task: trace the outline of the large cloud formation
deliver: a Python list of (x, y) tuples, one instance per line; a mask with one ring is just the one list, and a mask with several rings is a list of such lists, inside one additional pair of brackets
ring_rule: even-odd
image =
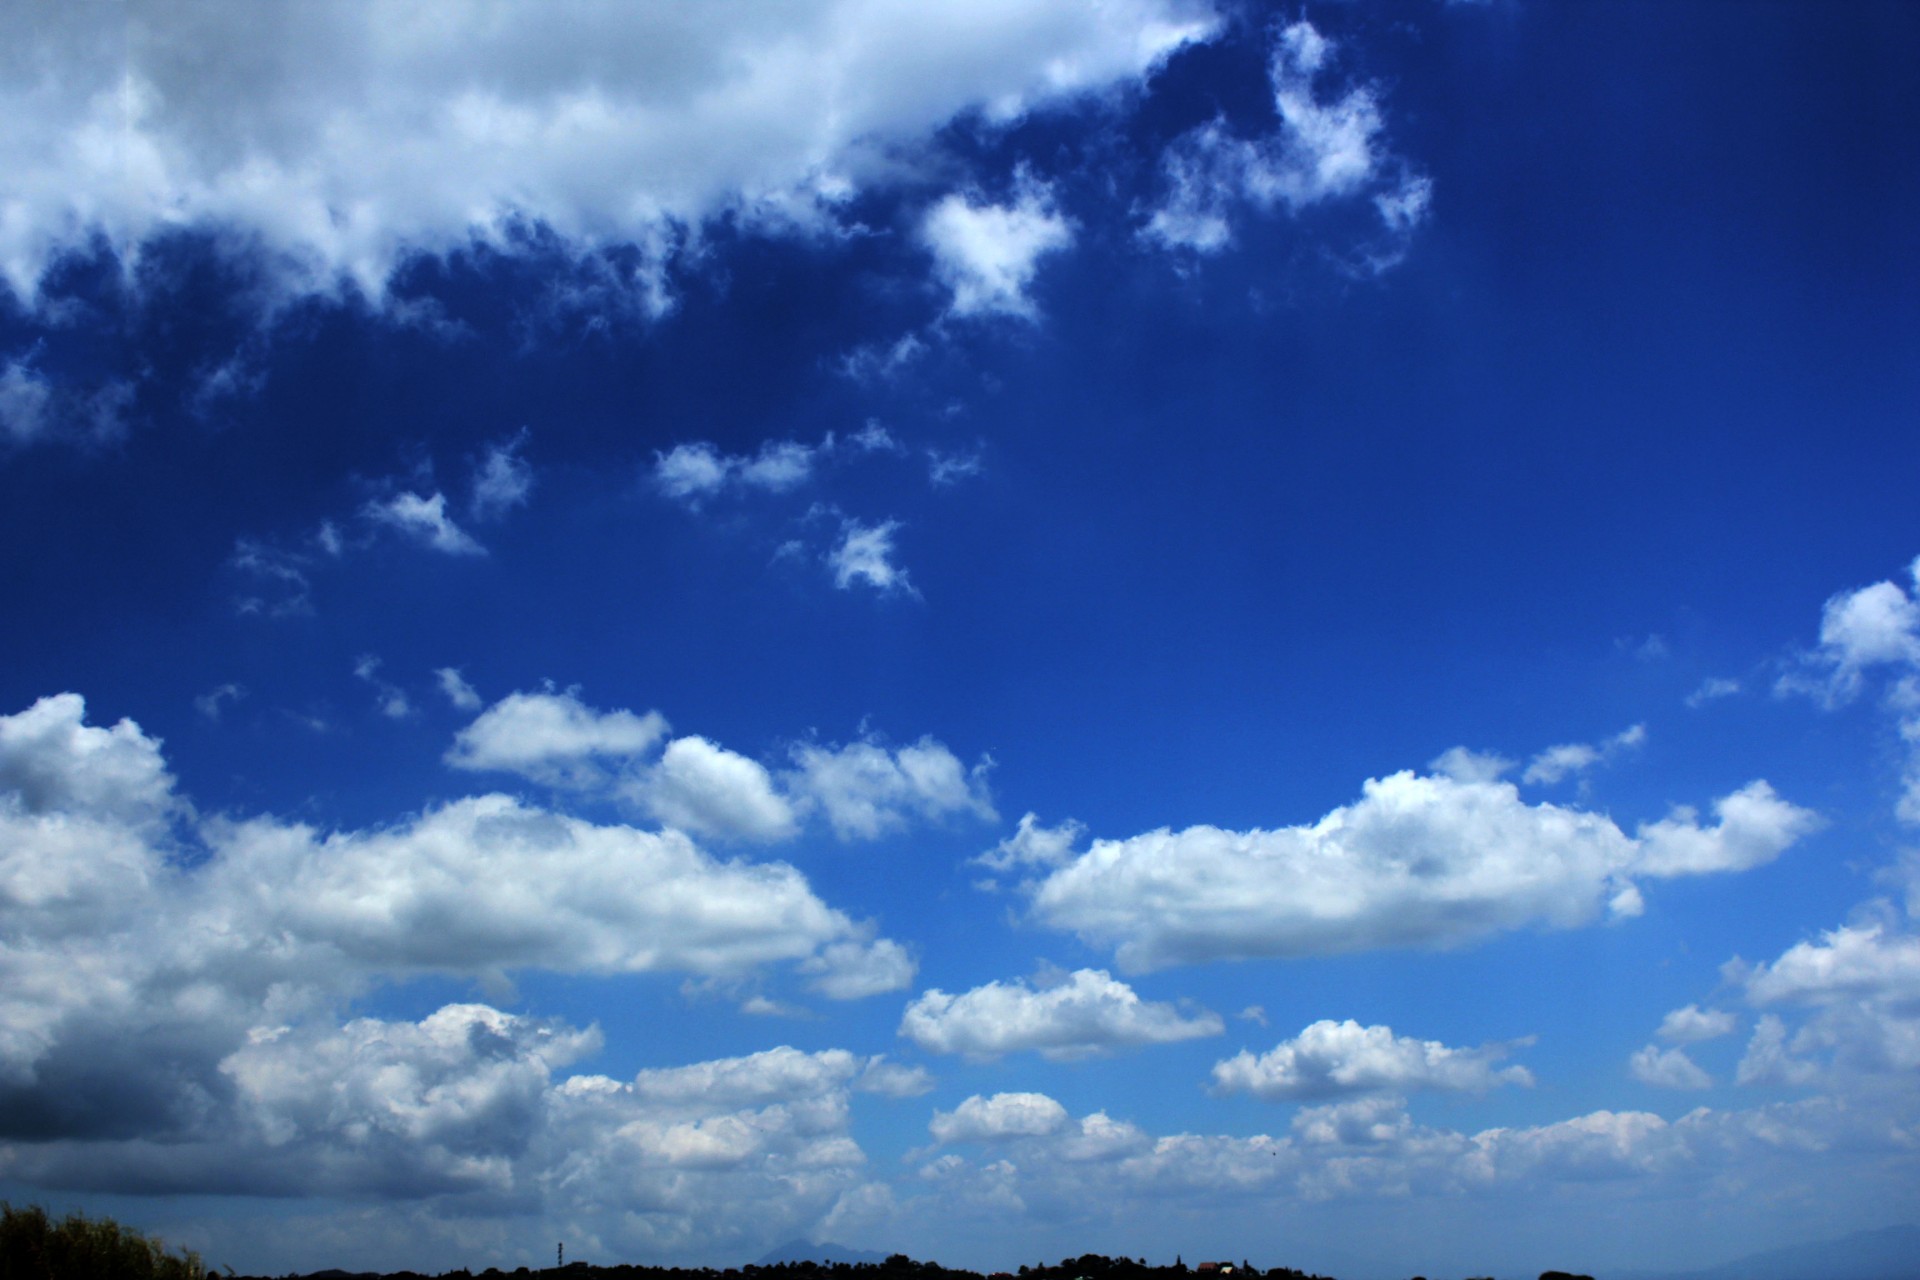
[(321, 1024), (341, 1002), (391, 980), (434, 974), (487, 980), (525, 970), (596, 974), (677, 974), (729, 982), (788, 966), (823, 995), (852, 998), (907, 985), (914, 967), (902, 947), (820, 900), (799, 870), (783, 863), (716, 859), (680, 832), (591, 823), (496, 794), (458, 800), (381, 829), (327, 833), (269, 817), (198, 820), (173, 793), (158, 743), (128, 720), (106, 729), (85, 724), (83, 699), (69, 693), (0, 720), (0, 1137), (132, 1137), (192, 1128), (233, 1094), (229, 1057), (267, 1028)]
[(812, 4), (609, 5), (585, 3), (450, 8), (420, 0), (371, 7), (297, 4), (258, 9), (194, 0), (137, 9), (99, 0), (52, 7), (12, 6), (0, 15), (0, 110), (12, 123), (0, 145), (9, 190), (0, 217), (0, 274), (19, 296), (32, 298), (51, 259), (99, 236), (124, 256), (173, 227), (234, 227), (316, 286), (344, 279), (379, 298), (397, 261), (409, 252), (438, 253), (538, 225), (572, 245), (662, 245), (716, 213), (774, 225), (816, 225), (902, 146), (966, 111), (1000, 120), (1137, 80), (1175, 49), (1212, 33), (1217, 20), (1199, 0), (1123, 0), (1097, 5), (928, 3), (918, 0), (826, 0)]
[(1215, 959), (1336, 953), (1391, 947), (1446, 947), (1525, 927), (1569, 928), (1605, 915), (1627, 917), (1643, 909), (1638, 879), (1742, 870), (1769, 861), (1819, 824), (1815, 815), (1780, 798), (1758, 780), (1717, 801), (1711, 826), (1686, 809), (1627, 834), (1603, 814), (1547, 803), (1528, 805), (1512, 783), (1469, 770), (1427, 775), (1406, 771), (1364, 783), (1362, 798), (1308, 825), (1238, 832), (1203, 826), (1102, 841), (1028, 885), (1034, 918), (1098, 945), (1111, 945), (1121, 966), (1134, 971)]

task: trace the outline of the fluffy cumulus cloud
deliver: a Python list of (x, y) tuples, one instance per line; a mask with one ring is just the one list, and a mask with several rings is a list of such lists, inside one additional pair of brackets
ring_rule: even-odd
[[(656, 712), (602, 711), (585, 704), (575, 691), (514, 692), (486, 709), (458, 733), (444, 760), (457, 770), (513, 773), (550, 787), (604, 795), (675, 830), (721, 839), (770, 842), (793, 838), (810, 817), (820, 815), (840, 839), (874, 839), (902, 830), (914, 821), (935, 821), (963, 813), (991, 821), (995, 816), (985, 779), (991, 762), (985, 759), (970, 768), (931, 736), (896, 749), (873, 737), (842, 745), (808, 741), (790, 747), (787, 766), (777, 770), (698, 735), (670, 737), (666, 720)], [(473, 695), (463, 681), (450, 685), (442, 672), (443, 688), (458, 702)]]
[(1672, 1043), (1687, 1044), (1703, 1042), (1730, 1034), (1737, 1028), (1738, 1018), (1730, 1012), (1713, 1009), (1701, 1009), (1696, 1005), (1690, 1004), (1666, 1014), (1656, 1032), (1659, 1037)]
[(549, 785), (583, 788), (606, 784), (608, 765), (647, 753), (667, 732), (666, 720), (653, 711), (641, 716), (626, 710), (602, 712), (585, 705), (573, 690), (563, 692), (513, 693), (494, 704), (458, 733), (446, 757), (447, 764), (462, 770), (512, 772)]
[(18, 296), (32, 297), (53, 257), (100, 237), (125, 257), (153, 237), (180, 226), (230, 229), (265, 248), (303, 286), (325, 288), (344, 278), (376, 298), (405, 254), (454, 250), (477, 240), (504, 245), (522, 224), (539, 224), (569, 245), (640, 244), (658, 258), (681, 229), (728, 210), (760, 225), (818, 225), (889, 156), (966, 110), (999, 120), (1139, 79), (1174, 50), (1213, 31), (1214, 15), (1193, 0), (1129, 0), (1097, 6), (1002, 4), (985, 17), (974, 3), (829, 2), (780, 8), (566, 5), (560, 21), (548, 5), (449, 11), (421, 0), (376, 7), (291, 6), (260, 15), (217, 3), (187, 3), (152, 13), (100, 1), (8, 11), (0, 21), (0, 107), (12, 122), (0, 151), (10, 188), (0, 228), (0, 272)]
[(691, 1249), (735, 1252), (805, 1229), (859, 1182), (865, 1157), (849, 1133), (850, 1095), (888, 1081), (889, 1063), (835, 1049), (808, 1054), (785, 1046), (737, 1058), (644, 1070), (627, 1080), (563, 1070), (599, 1046), (600, 1034), (474, 1004), (448, 1005), (417, 1022), (361, 1018), (337, 1027), (261, 1026), (218, 1064), (225, 1091), (196, 1134), (158, 1153), (134, 1143), (49, 1142), (6, 1149), (7, 1172), (73, 1186), (112, 1188), (136, 1178), (149, 1190), (324, 1193), (391, 1204), (434, 1200), (562, 1227), (572, 1248), (597, 1244), (617, 1257)]
[(1020, 1136), (1041, 1136), (1057, 1132), (1067, 1121), (1066, 1109), (1048, 1095), (1030, 1092), (1005, 1092), (988, 1097), (973, 1094), (951, 1112), (936, 1112), (929, 1125), (929, 1131), (938, 1143), (985, 1141)]
[(696, 736), (675, 738), (666, 747), (657, 765), (638, 777), (632, 786), (644, 807), (664, 824), (696, 833), (764, 841), (782, 840), (794, 834), (797, 818), (792, 804), (776, 791), (772, 776), (762, 764)]
[(933, 256), (936, 273), (951, 292), (950, 314), (957, 316), (1005, 315), (1033, 319), (1037, 311), (1027, 293), (1043, 256), (1069, 248), (1073, 238), (1072, 224), (1055, 210), (1047, 190), (1025, 180), (1010, 204), (976, 203), (963, 195), (948, 195), (928, 212), (921, 226), (921, 237)]
[(463, 799), (377, 829), (325, 833), (270, 817), (197, 820), (173, 795), (156, 744), (128, 721), (108, 730), (85, 725), (82, 700), (67, 695), (0, 719), (6, 766), (0, 797), (0, 1112), (0, 1134), (41, 1139), (162, 1134), (191, 1126), (232, 1094), (234, 1075), (222, 1066), (259, 1028), (286, 1025), (299, 1054), (336, 1052), (310, 1040), (338, 1002), (394, 981), (426, 973), (487, 980), (515, 972), (670, 974), (737, 982), (776, 967), (792, 968), (828, 997), (852, 997), (908, 983), (912, 964), (901, 948), (823, 902), (791, 865), (715, 859), (679, 832), (594, 824), (496, 795)]
[(907, 1006), (899, 1033), (929, 1052), (962, 1054), (982, 1060), (1013, 1052), (1032, 1051), (1060, 1061), (1119, 1049), (1221, 1034), (1224, 1024), (1218, 1015), (1200, 1009), (1186, 1014), (1173, 1004), (1143, 1001), (1131, 987), (1102, 970), (1082, 970), (1036, 985), (1021, 981), (989, 983), (957, 995), (933, 988)]
[(1629, 1060), (1629, 1071), (1636, 1080), (1656, 1087), (1682, 1089), (1705, 1089), (1712, 1085), (1711, 1077), (1681, 1049), (1648, 1045), (1635, 1052)]
[[(1210, 121), (1178, 139), (1162, 157), (1167, 194), (1142, 228), (1145, 239), (1168, 247), (1202, 253), (1216, 253), (1233, 243), (1235, 218), (1241, 209), (1298, 211), (1330, 200), (1370, 196), (1380, 224), (1391, 242), (1402, 240), (1424, 219), (1431, 196), (1431, 182), (1394, 164), (1383, 146), (1381, 104), (1376, 90), (1362, 84), (1328, 94), (1321, 87), (1336, 58), (1336, 45), (1304, 19), (1285, 28), (1279, 36), (1268, 68), (1277, 123), (1272, 133), (1250, 138), (1235, 135), (1223, 120)], [(1380, 261), (1398, 256), (1391, 244)]]
[(1908, 585), (1889, 580), (1834, 595), (1823, 607), (1817, 648), (1804, 654), (1776, 683), (1776, 693), (1807, 693), (1830, 707), (1856, 698), (1877, 675), (1885, 677), (1883, 701), (1895, 719), (1907, 756), (1897, 813), (1903, 821), (1920, 826), (1920, 558), (1908, 566)]
[(1716, 823), (1683, 810), (1628, 835), (1604, 815), (1572, 807), (1524, 802), (1513, 784), (1486, 775), (1421, 775), (1408, 771), (1364, 783), (1362, 798), (1309, 825), (1239, 832), (1204, 826), (1094, 842), (1085, 852), (1026, 886), (1035, 919), (1099, 945), (1111, 945), (1120, 964), (1135, 971), (1211, 959), (1334, 953), (1389, 947), (1453, 947), (1516, 928), (1573, 928), (1602, 916), (1627, 917), (1643, 909), (1637, 879), (1746, 869), (1774, 858), (1817, 825), (1816, 816), (1779, 798), (1761, 781), (1715, 802)]
[(1890, 904), (1878, 901), (1863, 910), (1860, 919), (1791, 946), (1773, 961), (1750, 966), (1736, 959), (1724, 971), (1756, 1009), (1763, 1010), (1738, 1071), (1742, 1083), (1804, 1084), (1826, 1082), (1911, 1087), (1915, 1070), (1920, 1068), (1920, 932)]
[(133, 720), (123, 719), (109, 729), (85, 724), (85, 701), (79, 694), (67, 693), (40, 699), (25, 711), (0, 717), (0, 795), (18, 816), (72, 814), (140, 826), (160, 817), (170, 805), (173, 782), (166, 769), (158, 741), (148, 737)]
[(1498, 1066), (1510, 1049), (1502, 1044), (1466, 1049), (1395, 1035), (1389, 1027), (1323, 1020), (1308, 1026), (1296, 1037), (1257, 1057), (1247, 1050), (1215, 1064), (1212, 1073), (1214, 1091), (1221, 1093), (1245, 1092), (1267, 1100), (1325, 1098), (1364, 1093), (1403, 1093), (1416, 1090), (1483, 1091), (1504, 1084), (1530, 1085), (1534, 1080), (1524, 1066)]
[(843, 839), (876, 837), (903, 828), (910, 818), (936, 819), (963, 813), (990, 821), (996, 816), (985, 779), (991, 762), (984, 759), (969, 770), (947, 747), (928, 736), (895, 750), (871, 738), (837, 747), (805, 742), (793, 748), (794, 769), (787, 776), (788, 789), (821, 809), (835, 832)]

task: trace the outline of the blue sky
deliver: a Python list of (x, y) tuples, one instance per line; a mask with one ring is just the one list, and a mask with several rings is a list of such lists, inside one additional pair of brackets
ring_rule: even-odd
[(557, 1239), (594, 1261), (737, 1263), (797, 1236), (993, 1269), (1084, 1252), (1248, 1258), (1360, 1277), (1680, 1266), (1912, 1220), (1920, 1139), (1920, 515), (1916, 10), (1903, 4), (884, 3), (704, 6), (20, 7), (1, 19), (0, 276), (0, 1195), (112, 1212), (245, 1270), (538, 1264)]

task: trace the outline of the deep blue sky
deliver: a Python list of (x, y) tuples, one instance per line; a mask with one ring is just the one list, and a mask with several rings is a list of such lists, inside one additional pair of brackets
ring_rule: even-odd
[(115, 1211), (243, 1269), (534, 1263), (558, 1236), (591, 1259), (740, 1261), (794, 1235), (996, 1268), (1083, 1251), (1247, 1257), (1357, 1276), (1682, 1266), (1912, 1218), (1920, 957), (1910, 847), (1920, 814), (1918, 470), (1920, 14), (1911, 5), (1395, 3), (1287, 7), (1138, 0), (1121, 5), (890, 6), (508, 9), (428, 34), (407, 17), (297, 5), (243, 30), (230, 9), (14, 13), (0, 83), (16, 135), (0, 152), (0, 599), (0, 1192)]

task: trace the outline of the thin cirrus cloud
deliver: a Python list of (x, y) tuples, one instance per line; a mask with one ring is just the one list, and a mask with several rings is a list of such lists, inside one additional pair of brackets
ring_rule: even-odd
[(1385, 948), (1458, 946), (1519, 928), (1575, 928), (1599, 917), (1630, 918), (1644, 909), (1638, 880), (1744, 870), (1770, 861), (1820, 824), (1817, 816), (1780, 798), (1764, 781), (1756, 781), (1714, 802), (1714, 824), (1683, 808), (1628, 835), (1603, 814), (1566, 806), (1524, 803), (1514, 785), (1495, 776), (1402, 773), (1365, 782), (1361, 799), (1307, 825), (1237, 832), (1206, 826), (1101, 841), (1024, 887), (1036, 922), (1076, 934), (1091, 945), (1111, 947), (1122, 968), (1138, 971), (1206, 960), (1337, 953)]
[(1053, 1060), (1069, 1060), (1117, 1050), (1221, 1034), (1225, 1026), (1218, 1015), (1204, 1009), (1186, 1013), (1173, 1004), (1142, 1000), (1132, 988), (1103, 970), (1081, 970), (1036, 984), (1023, 981), (991, 982), (956, 995), (934, 988), (916, 998), (904, 1012), (899, 1033), (928, 1052), (958, 1054), (974, 1059), (989, 1059), (1015, 1052), (1031, 1051)]
[(376, 300), (407, 253), (447, 253), (477, 240), (507, 246), (517, 225), (534, 222), (576, 247), (632, 242), (662, 257), (681, 229), (728, 210), (764, 227), (817, 226), (896, 149), (971, 109), (996, 122), (1138, 80), (1181, 46), (1210, 37), (1218, 23), (1204, 4), (1146, 0), (1067, 10), (1040, 4), (1006, 6), (988, 23), (967, 3), (840, 4), (697, 13), (675, 7), (570, 5), (560, 22), (545, 7), (451, 13), (421, 2), (369, 10), (299, 6), (243, 16), (224, 4), (190, 2), (158, 15), (95, 2), (64, 6), (59, 13), (9, 11), (0, 40), (46, 74), (8, 77), (0, 102), (17, 126), (0, 146), (16, 209), (0, 234), (0, 273), (19, 297), (31, 299), (52, 259), (99, 236), (124, 258), (147, 239), (184, 225), (236, 229), (270, 249), (298, 287), (328, 289), (345, 280)]

